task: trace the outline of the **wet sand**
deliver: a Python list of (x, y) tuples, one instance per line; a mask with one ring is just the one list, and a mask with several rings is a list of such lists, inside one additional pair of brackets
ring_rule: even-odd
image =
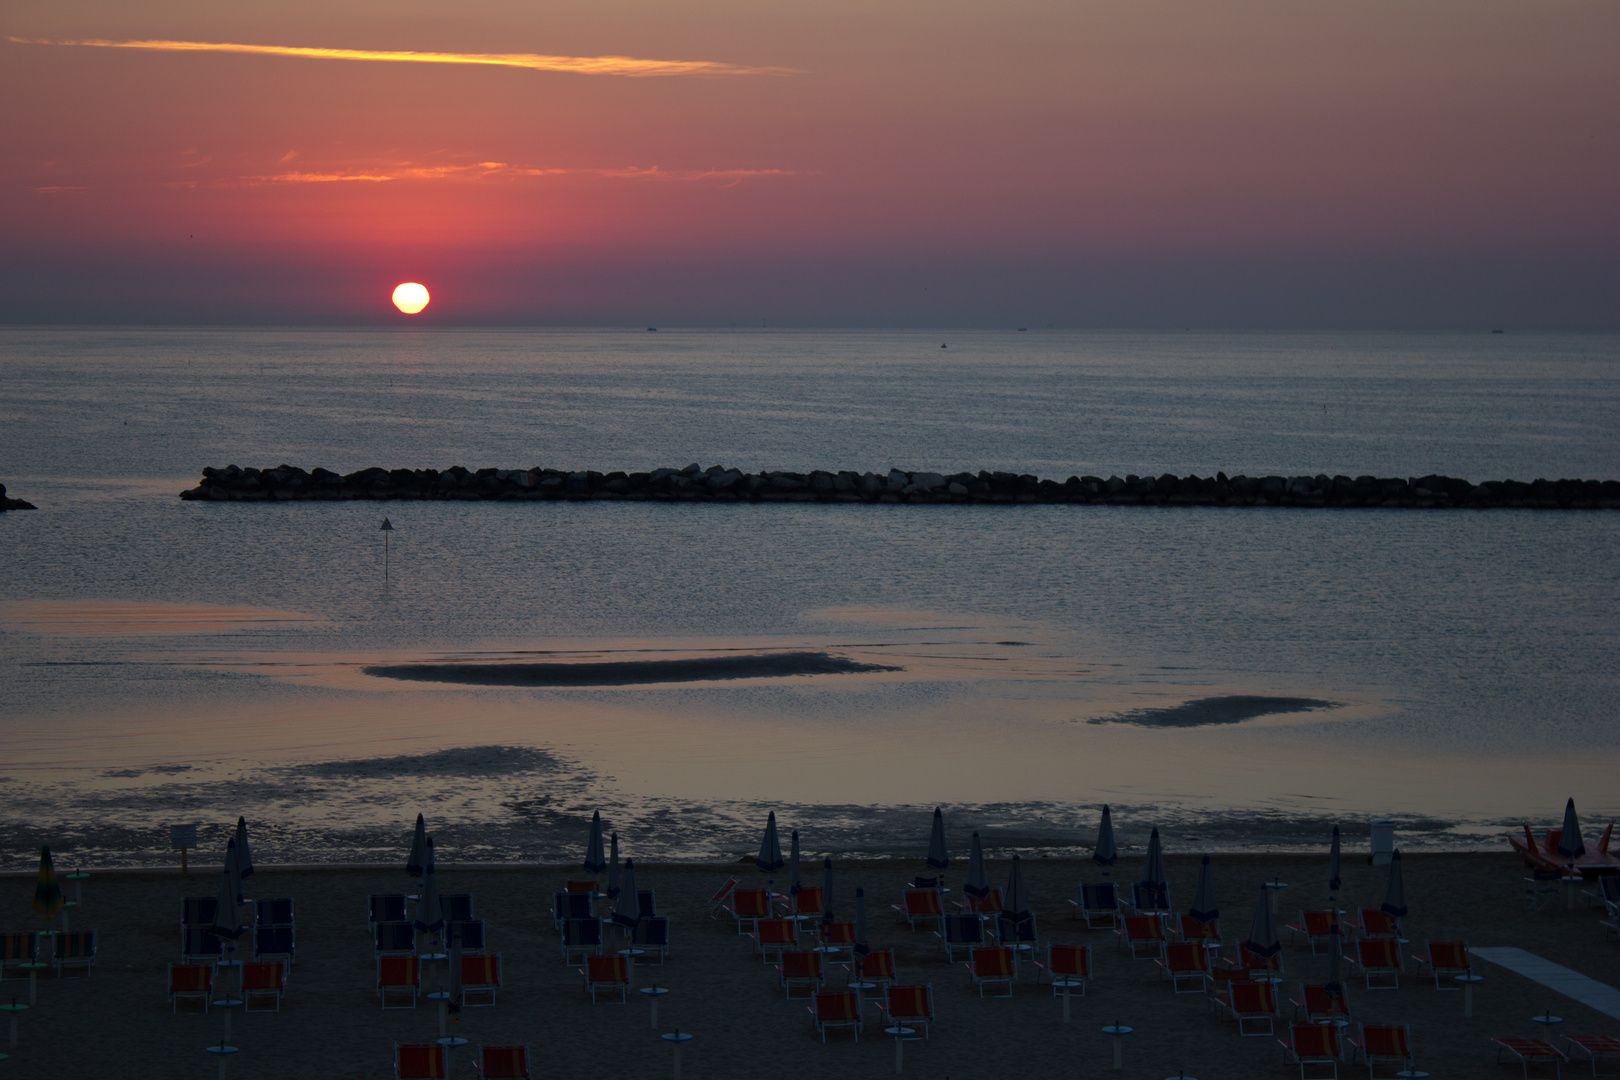
[[(1026, 973), (1011, 999), (978, 998), (961, 965), (947, 965), (932, 936), (897, 926), (887, 909), (919, 862), (844, 861), (835, 866), (835, 909), (847, 915), (857, 883), (866, 886), (872, 944), (897, 947), (902, 980), (933, 984), (938, 1018), (931, 1039), (905, 1044), (906, 1075), (963, 1078), (1016, 1075), (1234, 1078), (1297, 1076), (1273, 1038), (1241, 1038), (1197, 995), (1175, 995), (1150, 961), (1130, 961), (1106, 930), (1086, 931), (1068, 916), (1076, 881), (1101, 876), (1090, 862), (1026, 859), (1026, 880), (1044, 941), (1093, 944), (1096, 976), (1065, 1027), (1058, 999)], [(175, 871), (106, 872), (90, 878), (74, 927), (98, 929), (101, 955), (91, 978), (42, 981), (38, 1006), (21, 1017), (19, 1045), (0, 1069), (12, 1077), (111, 1076), (199, 1078), (217, 1075), (203, 1046), (220, 1041), (222, 1015), (173, 1015), (165, 999), (165, 965), (177, 958), (179, 898), (213, 893), (216, 875), (194, 869), (187, 879)], [(841, 1032), (820, 1043), (802, 1000), (789, 1001), (730, 922), (707, 917), (707, 899), (729, 873), (749, 884), (764, 878), (750, 866), (648, 865), (637, 867), (641, 885), (657, 890), (659, 908), (673, 918), (673, 952), (667, 966), (637, 969), (637, 986), (653, 980), (672, 989), (660, 1008), (660, 1027), (694, 1033), (682, 1059), (685, 1077), (892, 1077), (894, 1054), (871, 1009), (860, 1042)], [(382, 1012), (375, 995), (372, 953), (365, 920), (366, 893), (405, 891), (411, 882), (401, 870), (263, 869), (248, 882), (252, 897), (295, 897), (299, 954), (281, 1013), (235, 1016), (230, 1078), (388, 1077), (394, 1041), (428, 1041), (437, 1034), (434, 1008)], [(443, 891), (473, 893), (506, 976), (496, 1007), (466, 1010), (456, 1028), (474, 1043), (527, 1042), (540, 1077), (670, 1076), (670, 1049), (653, 1035), (645, 1001), (591, 1005), (574, 970), (563, 964), (547, 909), (550, 893), (574, 872), (568, 867), (461, 868), (448, 863), (439, 872)], [(1415, 854), (1407, 857), (1408, 935), (1416, 948), (1429, 938), (1466, 938), (1473, 946), (1517, 946), (1611, 985), (1620, 984), (1620, 945), (1606, 939), (1595, 909), (1524, 911), (1519, 860), (1506, 854)], [(1530, 1017), (1549, 1008), (1566, 1019), (1562, 1031), (1620, 1034), (1620, 1022), (1491, 964), (1478, 960), (1475, 1016), (1465, 1021), (1461, 992), (1440, 992), (1410, 970), (1398, 991), (1372, 992), (1346, 977), (1355, 1021), (1410, 1023), (1419, 1066), (1438, 1077), (1519, 1077), (1518, 1066), (1495, 1064), (1491, 1036), (1539, 1034)], [(1279, 923), (1297, 921), (1297, 908), (1326, 904), (1324, 857), (1233, 855), (1214, 859), (1226, 940), (1246, 936), (1261, 881), (1285, 880)], [(1347, 851), (1341, 905), (1378, 905), (1387, 873)], [(1298, 995), (1298, 980), (1320, 981), (1327, 962), (1284, 933), (1285, 997)], [(6, 931), (41, 926), (28, 912), (32, 878), (8, 875), (0, 881)], [(1174, 906), (1183, 911), (1192, 895), (1198, 861), (1180, 856), (1168, 861)], [(1132, 1027), (1122, 1074), (1110, 1072), (1110, 1042), (1098, 1029), (1117, 1020)], [(1140, 874), (1140, 858), (1123, 858), (1113, 876), (1127, 882)], [(452, 1076), (472, 1077), (469, 1052), (452, 1058)], [(26, 983), (8, 980), (0, 996), (26, 996)], [(991, 861), (992, 882), (1005, 881), (1007, 863)], [(966, 864), (953, 863), (946, 880), (958, 887)], [(1343, 1064), (1341, 1077), (1364, 1075), (1362, 1065)]]

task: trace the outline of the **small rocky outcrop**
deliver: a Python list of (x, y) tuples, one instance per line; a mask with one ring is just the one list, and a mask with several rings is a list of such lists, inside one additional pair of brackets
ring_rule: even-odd
[(0, 512), (8, 510), (31, 510), (38, 508), (25, 500), (7, 498), (5, 484), (0, 484)]
[(886, 473), (817, 470), (748, 473), (725, 466), (694, 465), (632, 472), (546, 468), (512, 469), (365, 469), (343, 475), (319, 467), (309, 471), (285, 464), (272, 469), (229, 467), (203, 469), (200, 484), (179, 494), (185, 500), (246, 501), (453, 499), (517, 501), (594, 500), (737, 502), (826, 502), (892, 504), (1039, 504), (1062, 503), (1120, 505), (1346, 508), (1481, 509), (1620, 509), (1620, 480), (1488, 481), (1477, 484), (1454, 477), (1382, 478), (1371, 476), (1212, 476), (1072, 476), (1061, 482), (1032, 475), (985, 471), (948, 474), (891, 469)]

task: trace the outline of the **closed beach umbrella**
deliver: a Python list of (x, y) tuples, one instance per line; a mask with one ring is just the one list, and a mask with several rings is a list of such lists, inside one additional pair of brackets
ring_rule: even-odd
[(640, 917), (639, 898), (633, 859), (627, 859), (624, 865), (620, 885), (620, 893), (615, 903), (612, 915), (612, 921), (632, 932)]
[(1572, 861), (1586, 854), (1586, 849), (1582, 840), (1580, 826), (1574, 805), (1573, 798), (1569, 798), (1566, 805), (1562, 831), (1557, 849), (1558, 854)]
[(988, 895), (990, 889), (979, 834), (975, 831), (971, 836), (968, 872), (962, 888), (966, 894), (981, 899)]
[(239, 817), (235, 832), (236, 854), (239, 879), (245, 879), (251, 877), (255, 871), (248, 841), (247, 829), (244, 817)]
[(610, 839), (610, 855), (608, 865), (608, 880), (607, 895), (610, 899), (619, 897), (620, 891), (620, 864), (619, 845), (616, 832), (612, 832)]
[(588, 840), (587, 853), (582, 867), (589, 873), (594, 874), (603, 872), (607, 867), (604, 850), (603, 831), (599, 811), (594, 812)]
[(1248, 937), (1242, 944), (1257, 956), (1268, 958), (1277, 954), (1280, 950), (1280, 943), (1266, 890), (1262, 887)]
[(1154, 828), (1151, 833), (1141, 884), (1156, 890), (1162, 888), (1166, 883), (1166, 873), (1161, 839), (1158, 829)]
[(1095, 846), (1092, 858), (1095, 863), (1104, 867), (1111, 867), (1117, 860), (1117, 852), (1109, 805), (1103, 807)]
[(51, 855), (48, 846), (42, 846), (41, 851), (34, 895), (31, 907), (32, 911), (50, 919), (63, 908), (65, 901), (55, 874)]
[(789, 894), (795, 896), (801, 891), (800, 852), (799, 833), (795, 828), (791, 833), (789, 868)]
[(210, 932), (223, 941), (233, 942), (245, 932), (239, 909), (235, 884), (229, 871), (222, 871), (220, 889), (216, 902), (215, 919)]
[(1405, 894), (1401, 852), (1397, 848), (1392, 855), (1386, 894), (1380, 910), (1397, 918), (1405, 917), (1408, 913)]
[(864, 888), (858, 887), (855, 894), (854, 925), (855, 940), (854, 952), (859, 955), (866, 955), (871, 951), (867, 938), (866, 906), (864, 896)]
[(1215, 921), (1219, 916), (1212, 865), (1208, 854), (1202, 856), (1196, 890), (1188, 913), (1193, 919), (1206, 923)]
[(1025, 889), (1020, 855), (1014, 854), (1003, 899), (1001, 916), (1016, 923), (1027, 918), (1030, 913), (1028, 899)]
[(420, 879), (424, 872), (426, 861), (427, 836), (425, 830), (425, 821), (423, 815), (419, 813), (416, 821), (407, 859), (406, 871), (411, 876)]
[(832, 860), (828, 857), (824, 857), (822, 880), (821, 884), (823, 897), (824, 917), (825, 921), (831, 921), (833, 916), (833, 875)]
[(1333, 827), (1330, 851), (1329, 882), (1330, 894), (1337, 892), (1341, 887), (1340, 827), (1336, 825)]
[(422, 883), (413, 926), (416, 930), (423, 933), (434, 933), (440, 930), (445, 923), (436, 875), (433, 840), (429, 837), (426, 842)]
[(232, 892), (237, 904), (244, 902), (239, 859), (235, 839), (228, 840), (224, 861), (224, 869), (227, 877), (231, 884)]
[(1342, 941), (1340, 928), (1335, 917), (1330, 926), (1328, 946), (1329, 956), (1326, 988), (1330, 994), (1342, 993), (1341, 961)]
[(448, 949), (450, 1008), (458, 1011), (462, 994), (462, 973), (461, 968), (462, 946), (462, 932), (460, 924), (452, 924), (449, 933)]
[(781, 854), (774, 811), (770, 811), (768, 817), (759, 854), (756, 860), (756, 865), (759, 870), (766, 873), (773, 873), (781, 869), (784, 864)]
[(937, 806), (934, 812), (926, 862), (929, 867), (942, 870), (948, 867), (949, 859), (946, 846), (942, 811)]

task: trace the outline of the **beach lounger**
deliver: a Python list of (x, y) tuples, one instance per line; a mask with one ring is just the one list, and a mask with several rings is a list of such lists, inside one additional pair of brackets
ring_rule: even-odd
[(241, 976), (243, 1006), (245, 1012), (278, 1012), (285, 985), (286, 969), (280, 962), (255, 962), (244, 963)]
[(1568, 1060), (1567, 1056), (1550, 1043), (1540, 1039), (1503, 1037), (1491, 1040), (1498, 1047), (1496, 1059), (1501, 1064), (1505, 1055), (1520, 1063), (1525, 1080), (1529, 1080), (1529, 1069), (1532, 1064), (1552, 1064), (1554, 1078), (1561, 1076), (1561, 1064)]
[(1285, 1060), (1300, 1067), (1301, 1080), (1309, 1080), (1306, 1075), (1307, 1068), (1315, 1067), (1320, 1078), (1322, 1069), (1327, 1069), (1326, 1076), (1337, 1080), (1337, 1065), (1341, 1053), (1339, 1031), (1333, 1024), (1321, 1025), (1307, 1023), (1294, 1023), (1289, 1026), (1289, 1038), (1277, 1040), (1284, 1050)]
[(802, 887), (798, 893), (789, 898), (785, 898), (784, 910), (792, 917), (806, 921), (822, 917), (825, 913), (825, 898), (820, 886), (812, 887)]
[(1116, 884), (1110, 882), (1091, 884), (1081, 884), (1079, 900), (1069, 900), (1075, 918), (1084, 920), (1088, 929), (1104, 928), (1118, 930), (1120, 926), (1121, 912)]
[(1599, 1064), (1608, 1061), (1620, 1061), (1620, 1038), (1607, 1035), (1591, 1035), (1575, 1034), (1565, 1036), (1569, 1059), (1575, 1060), (1578, 1056), (1589, 1061), (1594, 1078), (1599, 1076)]
[(827, 1030), (835, 1028), (849, 1028), (858, 1042), (861, 1023), (858, 994), (850, 990), (818, 990), (809, 1009), (812, 1016), (815, 1028), (825, 1043)]
[(645, 963), (655, 962), (661, 965), (665, 962), (670, 950), (670, 920), (666, 917), (656, 916), (639, 920), (632, 932), (632, 945), (642, 950), (646, 956), (638, 962)]
[(395, 1044), (395, 1080), (442, 1080), (448, 1076), (448, 1051), (445, 1047), (435, 1044)]
[(1345, 925), (1365, 939), (1398, 939), (1400, 935), (1399, 921), (1393, 916), (1377, 908), (1361, 908), (1357, 920), (1347, 920)]
[(1411, 1047), (1409, 1025), (1371, 1025), (1363, 1023), (1360, 1027), (1360, 1039), (1352, 1037), (1349, 1041), (1354, 1052), (1358, 1052), (1363, 1063), (1368, 1067), (1370, 1080), (1376, 1076), (1376, 1069), (1381, 1064), (1392, 1067), (1396, 1073), (1415, 1071), (1415, 1062)]
[(587, 880), (569, 880), (565, 882), (565, 891), (572, 893), (582, 893), (596, 895), (600, 893), (600, 882), (594, 878)]
[(856, 929), (853, 922), (846, 922), (822, 920), (817, 923), (816, 938), (821, 948), (837, 950), (837, 952), (826, 954), (836, 962), (840, 954), (846, 961), (853, 953), (853, 949), (856, 942)]
[(532, 1080), (529, 1062), (528, 1044), (523, 1045), (479, 1046), (474, 1057), (474, 1071), (479, 1080)]
[(852, 975), (852, 981), (874, 983), (881, 987), (892, 985), (897, 980), (895, 956), (893, 948), (878, 950), (874, 949), (863, 955), (857, 954), (848, 966)]
[(1302, 984), (1300, 986), (1300, 997), (1290, 999), (1296, 1019), (1302, 1019), (1308, 1022), (1321, 1023), (1343, 1020), (1348, 1021), (1351, 1017), (1347, 993), (1341, 985), (1337, 992), (1330, 992), (1325, 984)]
[(590, 956), (586, 958), (586, 966), (581, 970), (584, 977), (584, 987), (590, 993), (593, 1004), (597, 1003), (597, 994), (603, 991), (620, 993), (621, 1003), (626, 1002), (629, 983), (629, 967), (627, 957), (614, 956)]
[(1044, 975), (1051, 980), (1054, 996), (1068, 994), (1085, 995), (1087, 982), (1091, 976), (1091, 947), (1087, 945), (1056, 945), (1048, 943), (1046, 962), (1037, 962), (1037, 981)]
[(657, 917), (657, 910), (655, 890), (637, 890), (638, 918), (643, 919)]
[(1012, 949), (1002, 946), (988, 946), (970, 949), (970, 959), (964, 966), (969, 972), (972, 982), (982, 998), (986, 987), (1004, 983), (1007, 987), (1007, 993), (992, 995), (999, 997), (1013, 997), (1013, 983), (1015, 972)]
[(1398, 990), (1401, 964), (1398, 944), (1394, 940), (1382, 938), (1368, 938), (1355, 942), (1355, 956), (1346, 955), (1345, 959), (1362, 972), (1368, 990)]
[[(1456, 976), (1472, 974), (1471, 962), (1466, 941), (1428, 941), (1423, 955), (1415, 953), (1409, 958), (1418, 965), (1420, 976), (1426, 972), (1434, 977), (1437, 990), (1458, 990), (1462, 987), (1454, 981)], [(1443, 985), (1441, 981), (1444, 976), (1451, 985)]]
[(939, 890), (943, 888), (943, 879), (939, 876), (914, 876), (911, 888)]
[(461, 956), (461, 986), (462, 994), (460, 1004), (464, 1007), (493, 1007), (496, 1002), (496, 995), (502, 984), (500, 953), (479, 955), (465, 955)]
[(168, 995), (173, 1012), (177, 1013), (181, 1002), (200, 1004), (200, 1011), (206, 1014), (212, 997), (213, 966), (208, 964), (181, 964), (169, 963), (168, 968)]
[(955, 962), (957, 953), (961, 952), (965, 957), (970, 949), (984, 945), (985, 939), (982, 920), (976, 915), (947, 915), (941, 917), (941, 930), (936, 933), (948, 962)]
[(58, 978), (64, 977), (67, 970), (81, 968), (85, 976), (90, 976), (97, 954), (97, 941), (96, 930), (72, 932), (59, 932), (53, 935), (53, 962)]
[(1597, 878), (1593, 886), (1582, 890), (1583, 896), (1587, 898), (1588, 904), (1594, 901), (1608, 909), (1620, 904), (1620, 873), (1609, 873)]
[(1163, 921), (1158, 914), (1124, 916), (1121, 920), (1121, 927), (1115, 931), (1122, 950), (1129, 949), (1132, 959), (1163, 959), (1166, 941)]
[(373, 928), (374, 955), (416, 955), (416, 937), (413, 924), (408, 921), (376, 923)]
[(445, 942), (454, 941), (459, 934), (460, 948), (464, 954), (481, 954), (487, 950), (487, 944), (484, 921), (480, 919), (452, 922), (446, 929)]
[(38, 936), (36, 932), (14, 932), (0, 935), (0, 980), (7, 977), (7, 970), (11, 969), (15, 973), (10, 977), (27, 978), (27, 972), (20, 969), (20, 965), (35, 963), (38, 953)]
[[(369, 894), (368, 899), (368, 928), (383, 923), (395, 923), (408, 921), (406, 896), (402, 894)], [(213, 920), (212, 915), (209, 916), (209, 925)]]
[(269, 927), (257, 927), (253, 932), (253, 958), (258, 961), (278, 961), (289, 968), (294, 962), (296, 953), (294, 935), (294, 929), (290, 926), (271, 926)]
[(294, 926), (294, 900), (290, 898), (257, 899), (252, 904), (254, 915), (254, 923), (255, 927), (274, 926)]
[(1254, 952), (1241, 942), (1237, 945), (1237, 956), (1236, 967), (1247, 974), (1250, 979), (1274, 976), (1280, 976), (1283, 972), (1283, 964), (1281, 951), (1266, 958)]
[(721, 913), (728, 911), (731, 894), (737, 887), (739, 883), (735, 877), (729, 877), (709, 900), (709, 911), (712, 918), (718, 918)]
[[(1226, 1018), (1236, 1021), (1239, 1035), (1246, 1037), (1273, 1036), (1278, 1009), (1274, 985), (1268, 982), (1228, 981), (1225, 986), (1225, 995), (1213, 997), (1215, 1004), (1224, 1011)], [(1265, 1030), (1248, 1030), (1263, 1024)]]
[(953, 901), (954, 906), (963, 913), (978, 915), (985, 918), (997, 917), (1003, 909), (1003, 894), (1000, 887), (994, 887), (983, 897), (968, 895), (966, 901)]
[(1300, 924), (1286, 924), (1292, 940), (1300, 936), (1304, 936), (1313, 955), (1328, 947), (1331, 927), (1338, 921), (1338, 914), (1330, 909), (1306, 910), (1302, 909)]
[(1210, 984), (1208, 956), (1203, 944), (1195, 942), (1168, 943), (1163, 957), (1156, 961), (1166, 977), (1172, 981), (1173, 993), (1204, 993)]
[(1012, 949), (1014, 957), (1015, 969), (1026, 958), (1033, 960), (1038, 942), (1037, 918), (1033, 912), (1023, 918), (1015, 920), (1002, 916), (996, 920), (997, 936), (999, 943)]
[(777, 962), (783, 951), (795, 947), (797, 943), (796, 927), (792, 921), (785, 919), (767, 919), (763, 918), (756, 921), (755, 931), (750, 935), (763, 962), (768, 963)]
[(812, 995), (823, 988), (822, 955), (812, 950), (788, 950), (781, 953), (779, 962), (776, 966), (779, 974), (779, 985), (784, 989), (788, 1000), (793, 998), (795, 988), (807, 989)]
[(440, 899), (445, 918), (451, 922), (469, 922), (475, 919), (473, 898), (472, 894), (443, 894)]
[(564, 962), (568, 964), (576, 963), (575, 957), (582, 958), (601, 955), (603, 948), (603, 924), (600, 918), (566, 919), (562, 925), (561, 948)]
[(417, 995), (420, 989), (420, 967), (416, 956), (384, 955), (377, 957), (377, 990), (382, 1009), (397, 1008), (415, 1008)]
[(1167, 915), (1171, 914), (1170, 891), (1167, 884), (1149, 885), (1139, 882), (1131, 884), (1128, 903), (1135, 914), (1146, 914), (1153, 913)]
[(893, 985), (888, 987), (881, 999), (872, 1003), (885, 1015), (885, 1026), (896, 1025), (921, 1029), (923, 1039), (930, 1039), (930, 1026), (934, 1020), (934, 1008), (931, 984), (916, 985)]
[(752, 934), (759, 920), (769, 918), (771, 914), (771, 906), (767, 890), (763, 888), (736, 888), (732, 892), (726, 909), (736, 921), (738, 934)]
[(919, 920), (937, 932), (943, 915), (940, 892), (932, 888), (909, 888), (904, 893), (902, 903), (891, 905), (891, 909), (896, 912), (897, 922), (904, 922), (915, 932)]
[(222, 960), (224, 955), (223, 942), (208, 928), (199, 926), (181, 927), (181, 963), (213, 963)]
[(214, 924), (217, 907), (217, 896), (193, 896), (182, 898), (181, 925), (210, 927)]
[(554, 898), (553, 911), (554, 923), (559, 930), (566, 919), (585, 919), (593, 917), (594, 898), (589, 893), (573, 893), (562, 892), (553, 894)]
[(1532, 867), (1531, 876), (1523, 879), (1523, 893), (1527, 910), (1538, 910), (1545, 906), (1561, 907), (1561, 899), (1563, 870), (1555, 868)]
[(1175, 928), (1176, 935), (1184, 942), (1214, 942), (1218, 947), (1222, 942), (1222, 936), (1218, 919), (1207, 921), (1195, 919), (1191, 915), (1183, 913), (1178, 918)]

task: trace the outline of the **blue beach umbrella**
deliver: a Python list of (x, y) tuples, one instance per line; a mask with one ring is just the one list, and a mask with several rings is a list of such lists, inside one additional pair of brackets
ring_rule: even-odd
[(238, 857), (238, 851), (234, 838), (228, 840), (223, 862), (225, 873), (230, 883), (237, 904), (244, 902), (240, 861)]
[(949, 859), (946, 847), (942, 810), (937, 807), (934, 812), (926, 862), (929, 867), (942, 870), (948, 867)]
[(854, 924), (855, 939), (854, 952), (859, 955), (863, 956), (870, 953), (870, 946), (867, 939), (867, 931), (866, 908), (864, 894), (864, 888), (858, 887), (855, 893)]
[(599, 810), (593, 814), (588, 840), (586, 857), (582, 865), (586, 872), (593, 874), (602, 873), (607, 867), (604, 848), (603, 830)]
[(1340, 830), (1338, 825), (1333, 825), (1330, 853), (1329, 879), (1330, 897), (1341, 888)]
[(824, 857), (821, 888), (823, 897), (824, 921), (833, 921), (833, 867), (831, 857)]
[(223, 941), (230, 941), (234, 952), (234, 942), (243, 934), (245, 929), (240, 914), (236, 886), (228, 868), (222, 872), (219, 894), (216, 900), (215, 919), (209, 931)]
[(781, 853), (774, 810), (768, 816), (759, 854), (756, 859), (756, 866), (761, 872), (772, 873), (778, 871), (785, 865)]
[(244, 817), (239, 816), (235, 832), (235, 838), (238, 869), (240, 879), (250, 878), (254, 873), (254, 867), (248, 840), (247, 828)]
[(437, 883), (433, 839), (427, 838), (425, 849), (422, 883), (413, 926), (419, 933), (436, 933), (446, 925)]
[(424, 872), (426, 861), (426, 849), (427, 841), (424, 816), (418, 813), (407, 858), (406, 871), (410, 876), (420, 879)]
[(1251, 925), (1249, 935), (1243, 942), (1244, 947), (1257, 956), (1267, 958), (1276, 955), (1280, 950), (1280, 943), (1266, 890), (1262, 887)]
[(1586, 849), (1581, 837), (1581, 832), (1573, 798), (1569, 798), (1566, 805), (1562, 831), (1557, 849), (1558, 854), (1571, 861), (1586, 854)]
[(799, 834), (795, 828), (791, 832), (789, 870), (789, 895), (796, 896), (801, 890), (800, 851)]
[(1092, 858), (1095, 863), (1106, 868), (1114, 865), (1117, 860), (1117, 851), (1109, 806), (1105, 804), (1102, 810), (1101, 819)]
[(1215, 921), (1219, 916), (1212, 865), (1209, 856), (1205, 854), (1201, 861), (1197, 885), (1191, 906), (1188, 913), (1193, 919), (1206, 923)]
[(608, 866), (608, 880), (607, 895), (609, 899), (617, 898), (620, 893), (620, 868), (619, 845), (616, 832), (612, 832), (610, 842), (610, 854)]
[(968, 872), (962, 888), (966, 894), (981, 899), (989, 894), (990, 888), (979, 834), (975, 831), (971, 836)]
[(1143, 873), (1140, 884), (1156, 891), (1162, 889), (1166, 884), (1166, 873), (1161, 839), (1158, 829), (1154, 828), (1151, 832)]
[(1030, 913), (1028, 898), (1025, 889), (1020, 855), (1014, 854), (1007, 884), (1003, 897), (1001, 916), (1015, 924), (1029, 917)]
[(612, 921), (632, 932), (640, 919), (640, 905), (633, 859), (626, 859), (621, 879), (620, 892), (612, 913)]
[(1325, 987), (1329, 994), (1342, 993), (1341, 959), (1342, 947), (1341, 931), (1336, 916), (1330, 925), (1328, 947), (1329, 952), (1328, 969)]
[(1379, 910), (1397, 918), (1405, 917), (1408, 913), (1404, 885), (1404, 876), (1402, 866), (1402, 858), (1400, 850), (1396, 849), (1392, 854), (1386, 894)]

